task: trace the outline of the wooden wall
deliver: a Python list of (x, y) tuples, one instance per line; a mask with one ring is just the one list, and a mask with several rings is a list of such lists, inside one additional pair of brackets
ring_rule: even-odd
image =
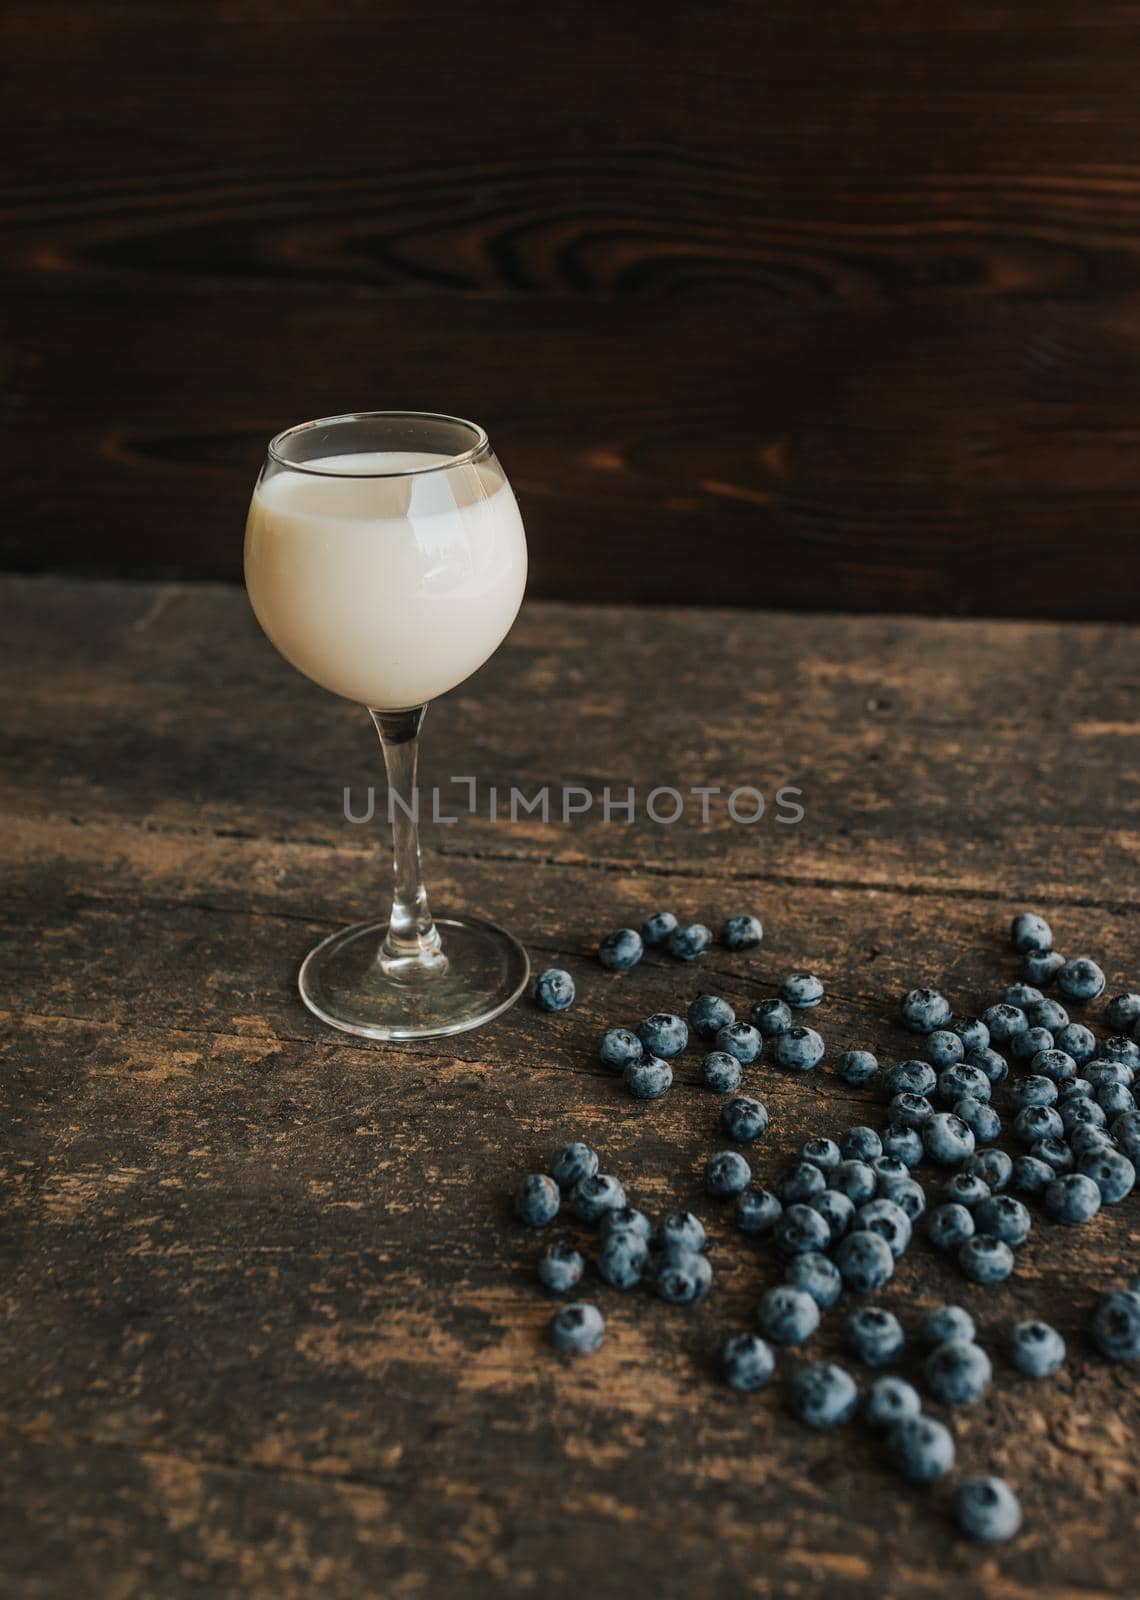
[(1134, 612), (1140, 479), (1140, 4), (1062, 0), (701, 3), (567, 0), (193, 0), (10, 0), (5, 9), (0, 359), (6, 501), (0, 561), (12, 567), (237, 576), (245, 502), (268, 434), (300, 418), (353, 407), (416, 406), (469, 413), (487, 424), (521, 496), (533, 544), (533, 591), (547, 596), (1108, 617)]

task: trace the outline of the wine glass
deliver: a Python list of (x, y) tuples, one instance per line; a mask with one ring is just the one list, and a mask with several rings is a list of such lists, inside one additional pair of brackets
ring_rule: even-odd
[(523, 525), (513, 492), (481, 426), (458, 418), (431, 413), (379, 411), (324, 418), (288, 429), (272, 440), (253, 494), (245, 535), (245, 579), (252, 607), (265, 633), (289, 662), (318, 684), (367, 708), (381, 740), (387, 773), (393, 836), (394, 890), (389, 917), (348, 927), (317, 944), (302, 965), (298, 987), (309, 1010), (339, 1029), (373, 1039), (408, 1040), (456, 1033), (482, 1025), (508, 1008), (526, 985), (530, 964), (523, 948), (509, 933), (473, 917), (432, 918), (421, 872), (416, 781), (419, 735), (428, 702), (463, 681), (495, 651), (515, 620), (525, 588), (527, 556)]

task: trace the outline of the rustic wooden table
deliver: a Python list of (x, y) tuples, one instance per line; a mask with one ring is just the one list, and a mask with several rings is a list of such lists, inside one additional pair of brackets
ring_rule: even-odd
[[(1005, 1288), (978, 1291), (922, 1241), (907, 1255), (886, 1299), (908, 1319), (945, 1298), (969, 1304), (993, 1347), (1014, 1317), (1045, 1312), (1070, 1339), (1070, 1362), (1052, 1383), (1021, 1380), (1001, 1361), (988, 1399), (954, 1419), (962, 1468), (1007, 1473), (1025, 1502), (1025, 1532), (996, 1553), (959, 1540), (947, 1515), (948, 1491), (904, 1489), (861, 1428), (816, 1437), (787, 1420), (780, 1386), (743, 1398), (715, 1381), (714, 1354), (725, 1333), (746, 1326), (775, 1265), (698, 1190), (719, 1111), (686, 1055), (666, 1100), (637, 1105), (596, 1062), (598, 1030), (715, 987), (742, 1005), (805, 964), (826, 976), (829, 998), (815, 1017), (831, 1052), (867, 1044), (889, 1060), (914, 1052), (892, 1019), (899, 990), (938, 979), (964, 1010), (981, 1008), (1015, 973), (1004, 935), (1011, 910), (1034, 904), (1051, 915), (1062, 948), (1100, 957), (1114, 992), (1138, 976), (1138, 635), (1126, 629), (529, 606), (502, 652), (427, 720), (424, 783), (475, 774), (483, 785), (758, 786), (770, 801), (760, 823), (735, 824), (712, 796), (709, 824), (602, 820), (490, 822), (484, 812), (428, 832), (425, 857), (435, 902), (500, 918), (526, 941), (537, 964), (566, 963), (580, 985), (575, 1009), (548, 1019), (526, 1001), (485, 1031), (421, 1048), (372, 1048), (324, 1030), (299, 1005), (295, 970), (317, 936), (384, 904), (384, 832), (343, 820), (342, 789), (377, 780), (366, 719), (302, 681), (261, 639), (238, 591), (15, 579), (4, 584), (5, 1068), (3, 1078), (3, 1593), (21, 1596), (576, 1596), (1135, 1595), (1137, 1375), (1099, 1360), (1081, 1332), (1093, 1295), (1138, 1267), (1135, 1198), (1073, 1232), (1039, 1222)], [(590, 1140), (644, 1208), (694, 1205), (709, 1221), (717, 1275), (711, 1298), (691, 1312), (597, 1286), (608, 1338), (597, 1357), (562, 1365), (544, 1341), (550, 1310), (533, 1277), (540, 1240), (509, 1219), (514, 1181), (574, 1134)], [(683, 968), (652, 956), (628, 976), (605, 975), (589, 955), (599, 934), (662, 906), (704, 921), (755, 908), (768, 928), (762, 950)], [(825, 1069), (794, 1083), (761, 1063), (747, 1077), (773, 1114), (758, 1173), (769, 1180), (804, 1137), (883, 1117), (877, 1092), (845, 1090)], [(779, 824), (773, 795), (783, 783), (803, 789), (804, 821)], [(840, 1349), (835, 1313), (814, 1344)]]

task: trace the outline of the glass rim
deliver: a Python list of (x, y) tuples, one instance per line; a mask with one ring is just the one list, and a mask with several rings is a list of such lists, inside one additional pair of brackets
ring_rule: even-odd
[[(269, 459), (288, 470), (332, 478), (397, 478), (430, 474), (469, 464), (490, 452), (490, 442), (485, 429), (479, 424), (452, 414), (410, 410), (380, 409), (337, 414), (296, 424), (274, 435), (269, 442), (267, 452)], [(308, 462), (291, 460), (280, 450), (285, 442), (316, 429), (377, 420), (398, 420), (446, 423), (468, 430), (474, 441), (468, 449), (425, 466), (354, 472), (326, 469)]]

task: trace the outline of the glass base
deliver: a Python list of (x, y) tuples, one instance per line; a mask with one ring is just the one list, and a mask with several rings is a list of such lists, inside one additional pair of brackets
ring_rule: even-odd
[(299, 989), (306, 1006), (323, 1021), (346, 1032), (375, 1040), (409, 1040), (445, 1036), (479, 1027), (506, 1011), (521, 994), (529, 979), (529, 960), (523, 947), (506, 931), (477, 919), (435, 919), (447, 960), (446, 970), (418, 983), (394, 981), (382, 971), (376, 955), (388, 929), (386, 920), (357, 924), (329, 936), (311, 951), (300, 968)]

